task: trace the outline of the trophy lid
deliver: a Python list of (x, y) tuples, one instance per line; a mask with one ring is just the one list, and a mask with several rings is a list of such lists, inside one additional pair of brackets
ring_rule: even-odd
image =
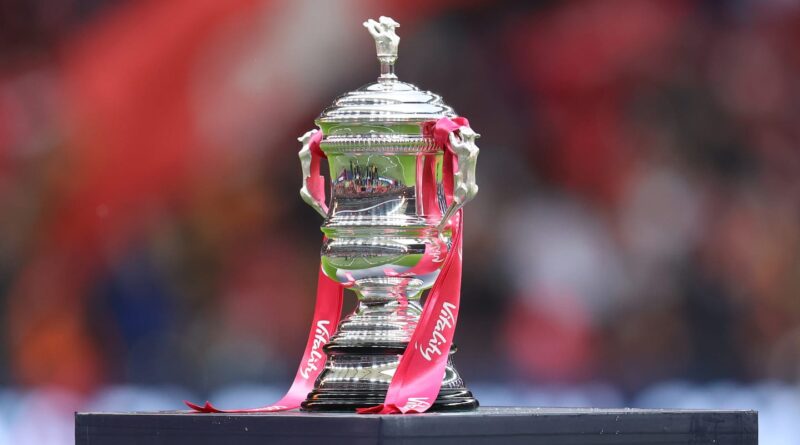
[(399, 24), (389, 17), (381, 16), (378, 21), (370, 19), (363, 24), (374, 38), (381, 68), (381, 74), (377, 81), (345, 94), (336, 99), (317, 119), (318, 124), (340, 123), (377, 122), (387, 123), (400, 122), (422, 122), (456, 115), (453, 109), (442, 101), (442, 97), (432, 92), (421, 90), (412, 84), (399, 81), (394, 73), (394, 67), (397, 57), (399, 38), (394, 30)]

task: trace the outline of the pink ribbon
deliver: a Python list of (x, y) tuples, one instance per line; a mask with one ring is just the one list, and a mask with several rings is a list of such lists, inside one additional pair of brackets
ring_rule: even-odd
[[(448, 224), (452, 231), (452, 246), (443, 260), (442, 269), (430, 292), (420, 320), (395, 372), (383, 404), (367, 408), (357, 409), (358, 413), (371, 414), (422, 413), (431, 407), (440, 390), (455, 329), (459, 309), (462, 268), (462, 247), (463, 211), (459, 210)], [(246, 413), (285, 411), (298, 408), (312, 390), (315, 381), (324, 368), (326, 357), (322, 349), (330, 339), (338, 323), (343, 301), (343, 285), (329, 279), (320, 268), (314, 316), (305, 351), (293, 383), (286, 395), (276, 403), (262, 408), (222, 410), (207, 402), (202, 406), (185, 401), (188, 407), (200, 412)], [(449, 134), (469, 124), (466, 118), (457, 117), (452, 119), (444, 118), (426, 125), (424, 132), (433, 137), (437, 145), (444, 147), (443, 184), (448, 203), (453, 201), (453, 174), (459, 169), (449, 141)], [(323, 133), (319, 131), (311, 138), (310, 149), (312, 153), (311, 176), (305, 179), (313, 197), (324, 204), (324, 178), (319, 174), (321, 159), (325, 157), (319, 146)], [(427, 250), (417, 267), (398, 275), (409, 276), (434, 270), (441, 261), (441, 245)], [(435, 180), (423, 180), (421, 184), (423, 196), (436, 196)], [(426, 179), (433, 178), (426, 173)]]
[(314, 200), (322, 206), (323, 211), (327, 213), (328, 209), (325, 193), (325, 178), (320, 173), (320, 167), (322, 160), (326, 157), (320, 146), (323, 135), (322, 131), (318, 130), (312, 135), (309, 144), (309, 149), (311, 153), (310, 176), (303, 179), (306, 181), (307, 187)]
[[(452, 247), (445, 257), (442, 269), (428, 296), (421, 318), (403, 355), (389, 387), (383, 404), (367, 408), (357, 409), (358, 414), (392, 414), (421, 413), (427, 411), (438, 397), (451, 347), (459, 310), (462, 267), (462, 252), (463, 210), (459, 210), (449, 224), (452, 229)], [(425, 128), (426, 134), (432, 134), (437, 145), (444, 147), (443, 179), (445, 194), (448, 203), (452, 202), (454, 185), (452, 179), (458, 167), (448, 136), (460, 127), (469, 125), (467, 119), (458, 117), (453, 119), (443, 118)], [(423, 190), (424, 194), (434, 194), (436, 190)]]

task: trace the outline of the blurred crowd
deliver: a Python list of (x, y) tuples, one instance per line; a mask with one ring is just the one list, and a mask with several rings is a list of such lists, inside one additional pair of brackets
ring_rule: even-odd
[(319, 260), (320, 218), (299, 199), (298, 137), (336, 96), (375, 79), (379, 73), (372, 40), (360, 22), (386, 14), (400, 22), (399, 78), (438, 93), (479, 131), (478, 196), (466, 209), (464, 280), (456, 362), (466, 381), (521, 385), (606, 383), (630, 400), (648, 386), (674, 378), (693, 382), (777, 380), (792, 386), (800, 381), (800, 62), (800, 3), (791, 0), (506, 2), (472, 1), (68, 0), (4, 0), (0, 12), (0, 385), (26, 390), (56, 385), (86, 396), (112, 384), (178, 385), (201, 394), (238, 382), (290, 384), (310, 323)]

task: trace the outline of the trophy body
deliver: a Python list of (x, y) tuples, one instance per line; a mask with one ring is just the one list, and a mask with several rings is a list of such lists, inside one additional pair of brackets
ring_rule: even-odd
[[(342, 321), (324, 348), (327, 359), (324, 369), (301, 408), (311, 411), (347, 410), (382, 404), (394, 373), (422, 314), (421, 296), (437, 280), (446, 256), (453, 247), (452, 230), (448, 223), (457, 209), (478, 190), (474, 185), (475, 135), (466, 126), (458, 142), (470, 146), (459, 159), (459, 180), (463, 183), (471, 170), (473, 186), (456, 184), (455, 198), (448, 203), (443, 182), (443, 149), (426, 130), (437, 119), (456, 115), (439, 96), (398, 80), (392, 71), (398, 39), (382, 41), (374, 31), (383, 73), (378, 81), (339, 97), (316, 121), (323, 134), (319, 147), (328, 161), (330, 176), (330, 204), (318, 202), (304, 185), (300, 195), (325, 217), (322, 228), (325, 238), (321, 251), (324, 275), (356, 292), (358, 300), (357, 310)], [(432, 405), (431, 410), (468, 410), (477, 407), (477, 401), (463, 383), (452, 362), (453, 347), (449, 356), (439, 396)], [(308, 144), (313, 131), (300, 139), (305, 145), (300, 153), (305, 177), (309, 174), (310, 156)]]

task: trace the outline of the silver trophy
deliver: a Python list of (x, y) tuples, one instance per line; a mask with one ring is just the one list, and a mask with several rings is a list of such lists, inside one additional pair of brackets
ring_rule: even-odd
[[(382, 403), (401, 357), (418, 323), (422, 310), (420, 299), (424, 291), (432, 286), (440, 273), (441, 262), (426, 268), (418, 264), (425, 253), (439, 252), (443, 257), (452, 246), (452, 231), (447, 228), (447, 221), (476, 194), (475, 170), (478, 151), (475, 140), (478, 135), (465, 126), (449, 137), (458, 162), (458, 170), (453, 176), (453, 197), (449, 203), (445, 197), (443, 179), (443, 151), (424, 130), (440, 118), (457, 116), (440, 96), (398, 80), (394, 72), (399, 40), (394, 28), (400, 25), (390, 18), (381, 17), (379, 21), (369, 20), (363, 24), (375, 39), (381, 73), (377, 81), (340, 97), (314, 121), (324, 135), (319, 144), (329, 163), (330, 181), (330, 203), (318, 202), (306, 185), (313, 161), (309, 143), (316, 129), (299, 138), (304, 145), (299, 154), (304, 178), (301, 194), (303, 199), (324, 217), (322, 230), (326, 237), (321, 250), (323, 272), (334, 281), (345, 283), (358, 296), (357, 310), (342, 321), (324, 349), (329, 360), (301, 408), (308, 411), (351, 410)], [(466, 387), (452, 363), (452, 347), (438, 398), (432, 405), (431, 410), (468, 410), (477, 407), (477, 401)]]

